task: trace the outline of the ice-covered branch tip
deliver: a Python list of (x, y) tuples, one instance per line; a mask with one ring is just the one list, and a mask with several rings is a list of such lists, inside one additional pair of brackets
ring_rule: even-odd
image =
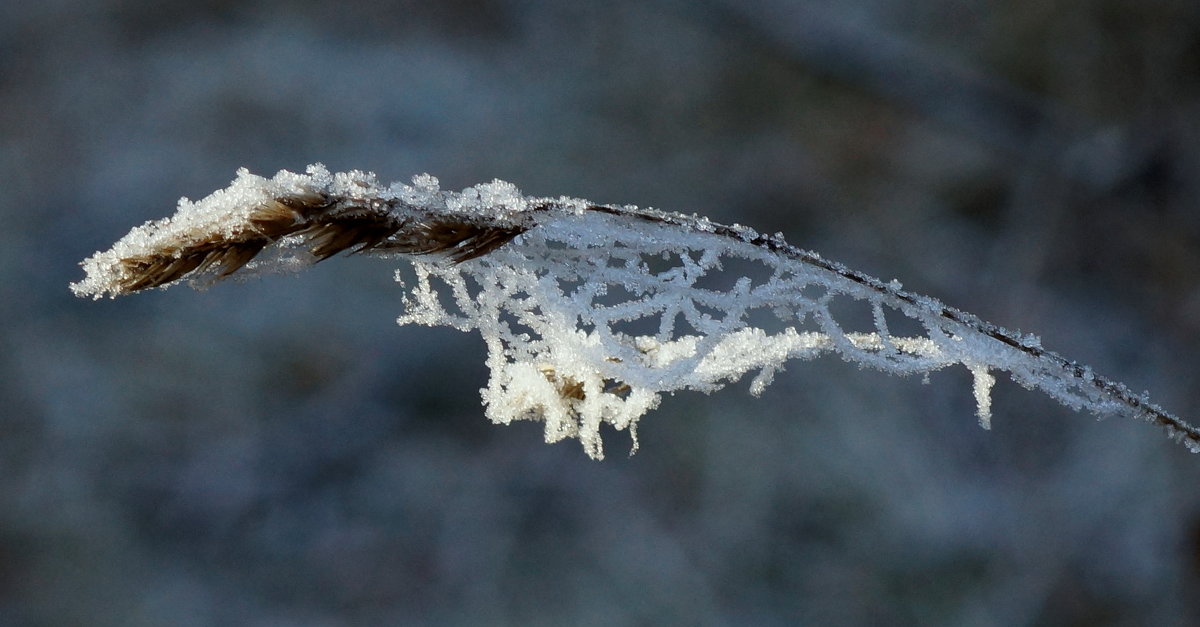
[(543, 421), (547, 442), (577, 437), (591, 457), (603, 457), (600, 427), (603, 422), (634, 434), (638, 419), (657, 405), (662, 394), (687, 389), (712, 392), (754, 370), (750, 391), (758, 395), (788, 359), (809, 359), (825, 353), (896, 374), (926, 373), (960, 363), (971, 373), (980, 425), (990, 427), (993, 372), (1004, 372), (1026, 388), (1039, 389), (1069, 407), (1103, 415), (1115, 413), (1155, 422), (1194, 452), (1200, 452), (1200, 431), (1123, 386), (1042, 348), (1037, 338), (1013, 333), (927, 297), (920, 296), (789, 245), (783, 239), (697, 217), (626, 206), (597, 205), (580, 199), (525, 197), (512, 184), (496, 181), (457, 192), (442, 191), (435, 178), (422, 174), (408, 184), (381, 185), (373, 175), (357, 171), (334, 174), (315, 164), (304, 175), (282, 171), (270, 180), (241, 171), (231, 186), (195, 203), (183, 199), (175, 216), (138, 226), (109, 249), (82, 262), (87, 277), (70, 287), (79, 296), (116, 296), (186, 280), (203, 285), (236, 272), (294, 270), (345, 251), (410, 258), (416, 270), (416, 283), (405, 286), (405, 311), (398, 321), (479, 331), (487, 347), (490, 378), (482, 393), (488, 417), (501, 424), (524, 418)]

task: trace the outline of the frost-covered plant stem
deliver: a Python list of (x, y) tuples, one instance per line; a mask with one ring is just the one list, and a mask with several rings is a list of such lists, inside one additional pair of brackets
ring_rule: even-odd
[[(82, 262), (88, 276), (71, 287), (79, 296), (115, 296), (188, 279), (202, 284), (244, 269), (264, 271), (296, 269), (345, 251), (411, 258), (417, 272), (416, 284), (408, 287), (401, 321), (479, 331), (486, 343), (491, 376), (483, 394), (487, 415), (497, 423), (529, 418), (544, 421), (547, 442), (577, 437), (591, 457), (602, 458), (601, 423), (634, 432), (638, 418), (657, 406), (661, 393), (687, 389), (710, 392), (755, 370), (750, 392), (759, 394), (786, 360), (835, 352), (848, 360), (896, 374), (926, 373), (959, 363), (971, 372), (980, 425), (990, 427), (993, 372), (1004, 371), (1024, 387), (1040, 389), (1068, 407), (1149, 420), (1194, 452), (1200, 452), (1200, 431), (1127, 388), (1041, 347), (1036, 336), (1016, 334), (930, 298), (905, 291), (896, 280), (887, 283), (745, 227), (717, 224), (700, 217), (625, 206), (601, 205), (578, 199), (524, 197), (510, 184), (497, 181), (456, 192), (442, 191), (432, 176), (415, 177), (412, 184), (380, 185), (372, 173), (332, 173), (315, 164), (304, 175), (282, 171), (270, 180), (241, 171), (231, 186), (195, 203), (183, 199), (175, 216), (136, 228), (112, 247)], [(832, 303), (852, 301), (870, 308), (870, 331), (848, 332), (830, 311)], [(901, 319), (923, 331), (915, 337), (895, 336), (891, 330)], [(777, 323), (760, 322), (764, 311)]]

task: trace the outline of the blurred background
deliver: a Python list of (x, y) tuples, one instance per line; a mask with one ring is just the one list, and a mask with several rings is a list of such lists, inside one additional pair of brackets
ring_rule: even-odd
[(228, 184), (240, 166), (264, 175), (321, 161), (334, 170), (366, 169), (392, 181), (429, 171), (451, 190), (500, 177), (530, 193), (653, 206), (752, 226), (1008, 327), (1041, 335), (1046, 346), (1127, 384), (1187, 419), (1200, 421), (1200, 4), (1190, 0), (947, 1), (613, 0), (602, 3), (495, 0), (416, 2), (50, 0), (0, 5), (0, 362), (0, 625), (347, 625), (370, 624), (659, 625), (1180, 625), (1200, 622), (1200, 460), (1147, 424), (1078, 414), (1002, 379), (991, 433), (977, 428), (969, 376), (960, 369), (931, 375), (929, 384), (857, 369), (833, 357), (793, 364), (758, 400), (742, 381), (715, 395), (678, 394), (640, 423), (641, 452), (627, 458), (627, 434), (610, 434), (607, 461), (591, 462), (575, 442), (545, 446), (538, 423), (498, 427), (485, 421), (477, 392), (487, 379), (480, 339), (447, 329), (401, 328), (393, 261), (338, 258), (303, 274), (94, 302), (72, 298), (66, 284), (83, 276), (76, 263), (146, 220), (171, 214), (180, 195), (196, 199)]

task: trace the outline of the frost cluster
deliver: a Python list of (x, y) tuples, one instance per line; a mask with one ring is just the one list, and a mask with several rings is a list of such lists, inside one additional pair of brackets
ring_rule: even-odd
[[(519, 419), (543, 420), (547, 442), (577, 437), (591, 457), (602, 458), (601, 424), (631, 431), (636, 445), (636, 420), (657, 405), (662, 394), (683, 390), (711, 392), (753, 371), (750, 389), (757, 396), (789, 359), (808, 359), (833, 351), (854, 362), (898, 374), (926, 373), (962, 362), (974, 376), (979, 418), (985, 429), (990, 421), (991, 368), (1017, 368), (1018, 352), (989, 338), (974, 338), (932, 313), (942, 306), (931, 300), (912, 305), (823, 268), (788, 259), (748, 243), (715, 234), (699, 220), (692, 229), (632, 218), (638, 211), (628, 207), (625, 214), (565, 214), (545, 221), (495, 253), (460, 265), (418, 261), (416, 285), (409, 286), (401, 324), (447, 325), (481, 334), (486, 343), (491, 376), (483, 395), (488, 417), (499, 424)], [(860, 301), (868, 313), (863, 331), (847, 331), (830, 309), (836, 299)], [(908, 316), (926, 331), (916, 338), (892, 335), (888, 319)]]

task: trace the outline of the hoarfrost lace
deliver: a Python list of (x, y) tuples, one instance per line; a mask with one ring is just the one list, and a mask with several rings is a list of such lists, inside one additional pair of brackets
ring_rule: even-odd
[(896, 281), (884, 282), (745, 227), (721, 225), (699, 217), (626, 206), (599, 205), (578, 199), (525, 197), (512, 184), (496, 181), (457, 192), (441, 191), (436, 178), (422, 174), (408, 184), (380, 185), (374, 175), (357, 171), (332, 174), (318, 163), (302, 174), (283, 171), (269, 180), (241, 170), (231, 186), (195, 203), (183, 199), (175, 216), (145, 224), (82, 263), (87, 276), (70, 287), (79, 296), (116, 296), (186, 280), (202, 285), (239, 271), (295, 270), (344, 251), (407, 257), (415, 263), (416, 283), (407, 286), (402, 324), (446, 325), (483, 335), (491, 377), (482, 394), (488, 418), (501, 424), (520, 419), (542, 420), (548, 443), (576, 437), (592, 458), (602, 458), (601, 424), (631, 431), (636, 450), (636, 421), (656, 407), (662, 394), (682, 390), (711, 392), (752, 372), (751, 393), (759, 394), (788, 359), (810, 359), (832, 351), (846, 360), (896, 374), (927, 373), (961, 363), (972, 375), (979, 423), (990, 427), (993, 372), (1005, 372), (1021, 386), (1041, 390), (1072, 409), (1129, 416), (1157, 423), (1192, 452), (1200, 452), (1200, 431), (1119, 384), (1042, 348), (1037, 337), (1010, 332), (931, 298), (907, 292)]

